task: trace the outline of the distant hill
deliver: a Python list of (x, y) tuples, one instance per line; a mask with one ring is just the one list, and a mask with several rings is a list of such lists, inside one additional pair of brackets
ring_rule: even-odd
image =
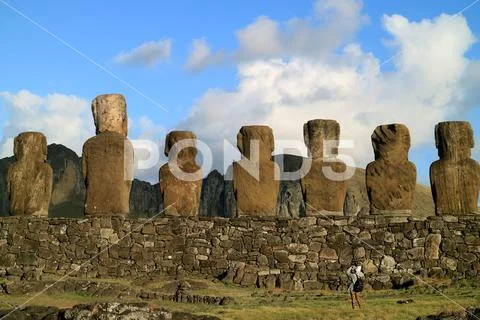
[[(53, 187), (51, 204), (48, 216), (55, 217), (82, 217), (85, 194), (85, 186), (81, 171), (81, 158), (77, 156), (75, 152), (60, 144), (50, 144), (48, 148), (48, 160), (53, 170)], [(203, 180), (200, 208), (200, 216), (220, 216), (229, 217), (233, 215), (235, 203), (231, 181), (224, 181), (222, 174), (214, 170)], [(130, 198), (130, 210), (133, 216), (151, 216), (159, 212), (163, 206), (159, 195), (158, 183), (154, 185), (147, 182), (135, 179), (133, 183)], [(289, 215), (296, 216), (302, 216), (304, 212), (304, 206), (298, 181), (281, 181), (278, 210), (285, 199), (284, 194), (288, 191), (292, 211)], [(429, 186), (417, 184), (414, 201), (414, 213), (423, 216), (433, 214), (434, 208)], [(365, 169), (356, 168), (355, 174), (348, 182), (349, 187), (354, 191), (360, 206), (368, 209), (369, 205), (365, 184)], [(0, 159), (0, 215), (8, 215), (9, 204), (6, 189), (6, 178), (9, 165), (14, 161), (14, 157)], [(302, 157), (291, 155), (276, 155), (273, 159), (280, 163), (280, 158), (284, 158), (284, 171), (291, 172), (301, 167)]]

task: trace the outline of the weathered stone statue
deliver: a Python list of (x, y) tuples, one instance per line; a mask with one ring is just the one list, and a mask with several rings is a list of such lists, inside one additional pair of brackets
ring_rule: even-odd
[(369, 163), (366, 169), (366, 182), (367, 192), (370, 203), (370, 214), (410, 214), (412, 209), (413, 198), (416, 185), (416, 168), (414, 164), (408, 160), (408, 153), (410, 146), (410, 136), (408, 128), (402, 124), (379, 125), (374, 131), (371, 137), (375, 156), (375, 161)]
[(360, 210), (360, 206), (357, 199), (357, 196), (354, 190), (350, 188), (348, 188), (346, 192), (346, 195), (344, 203), (344, 215), (347, 216), (356, 216)]
[(199, 210), (202, 182), (202, 172), (200, 167), (196, 162), (197, 149), (196, 148), (196, 137), (194, 133), (190, 131), (172, 131), (167, 135), (165, 143), (165, 155), (169, 158), (169, 162), (165, 164), (161, 167), (159, 172), (160, 192), (163, 199), (165, 214), (171, 216), (196, 216)]
[(129, 196), (132, 184), (133, 158), (133, 146), (127, 138), (128, 125), (127, 121), (126, 102), (124, 96), (119, 94), (108, 94), (97, 96), (92, 103), (92, 112), (96, 129), (96, 135), (85, 142), (82, 155), (82, 170), (86, 186), (85, 215), (129, 215)]
[[(327, 120), (318, 119), (311, 120), (304, 124), (304, 137), (305, 143), (309, 152), (310, 169), (301, 180), (302, 191), (304, 197), (307, 216), (320, 215), (343, 215), (343, 208), (346, 192), (346, 166), (340, 159), (336, 158), (338, 154), (338, 145), (340, 134), (340, 125), (334, 120)], [(329, 144), (327, 149), (330, 154), (324, 154), (325, 143)], [(329, 159), (323, 158), (328, 156)]]
[(438, 150), (439, 160), (433, 162), (430, 168), (430, 176), (431, 188), (437, 215), (448, 214), (469, 214), (478, 213), (478, 207), (477, 207), (480, 185), (480, 165), (473, 159), (471, 159), (471, 150), (474, 146), (473, 131), (468, 122), (453, 121), (451, 122), (441, 122), (436, 125), (435, 130), (435, 134), (436, 146)]
[(233, 163), (233, 188), (235, 196), (237, 216), (276, 216), (276, 207), (280, 181), (280, 174), (278, 165), (272, 159), (271, 154), (274, 149), (274, 139), (272, 129), (267, 126), (243, 126), (237, 135), (237, 146), (242, 155), (242, 159)]
[(14, 140), (14, 154), (17, 161), (8, 168), (7, 186), (10, 202), (10, 215), (30, 215), (47, 216), (51, 197), (53, 172), (51, 166), (46, 162), (47, 156), (47, 143), (46, 138), (42, 133), (36, 132), (25, 132), (18, 135)]

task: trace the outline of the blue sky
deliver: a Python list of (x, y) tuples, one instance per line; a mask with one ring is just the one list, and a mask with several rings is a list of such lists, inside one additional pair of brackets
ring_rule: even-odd
[[(257, 121), (276, 124), (289, 120), (280, 106), (286, 103), (255, 91), (253, 78), (262, 79), (257, 72), (269, 73), (273, 67), (287, 79), (296, 80), (289, 72), (298, 58), (303, 74), (312, 63), (321, 70), (328, 70), (330, 79), (344, 71), (338, 65), (352, 63), (343, 53), (355, 43), (362, 53), (351, 54), (363, 60), (352, 67), (359, 70), (373, 56), (378, 65), (403, 49), (416, 55), (411, 46), (421, 46), (423, 40), (416, 37), (416, 29), (406, 27), (427, 19), (432, 22), (421, 30), (428, 39), (440, 39), (433, 52), (445, 51), (454, 53), (436, 58), (435, 73), (446, 78), (444, 82), (425, 78), (421, 65), (402, 69), (407, 60), (395, 60), (381, 66), (382, 80), (372, 82), (372, 91), (382, 91), (372, 104), (377, 104), (385, 116), (375, 116), (358, 135), (363, 138), (352, 153), (358, 154), (360, 166), (368, 161), (368, 155), (373, 155), (367, 133), (372, 131), (376, 125), (394, 120), (398, 108), (394, 101), (403, 99), (406, 92), (396, 89), (410, 79), (433, 82), (425, 91), (435, 105), (432, 110), (422, 95), (398, 117), (400, 121), (414, 124), (411, 130), (414, 146), (409, 157), (417, 166), (421, 183), (428, 181), (428, 166), (436, 157), (433, 140), (422, 129), (414, 130), (419, 118), (428, 118), (431, 110), (433, 120), (464, 119), (470, 121), (475, 129), (478, 143), (480, 131), (480, 102), (462, 106), (465, 99), (453, 105), (464, 85), (480, 78), (475, 76), (480, 68), (470, 66), (480, 59), (480, 45), (472, 40), (467, 33), (480, 38), (480, 2), (461, 14), (462, 21), (455, 19), (435, 20), (443, 13), (451, 16), (471, 4), (474, 0), (376, 1), (338, 0), (334, 6), (331, 1), (145, 1), (140, 3), (131, 1), (2, 1), (0, 5), (0, 93), (0, 123), (4, 123), (1, 144), (8, 148), (7, 139), (28, 128), (28, 123), (16, 125), (22, 118), (21, 103), (26, 103), (33, 118), (31, 129), (45, 131), (50, 142), (60, 142), (79, 151), (79, 141), (70, 144), (61, 137), (75, 136), (75, 128), (83, 131), (77, 135), (83, 138), (92, 127), (89, 103), (99, 93), (122, 92), (126, 97), (131, 125), (130, 138), (147, 137), (161, 141), (169, 129), (176, 128), (198, 130), (197, 135), (208, 142), (226, 134), (232, 140), (240, 125)], [(337, 101), (346, 108), (340, 113), (324, 113), (320, 102), (316, 108), (314, 101), (291, 95), (288, 106), (301, 105), (305, 107), (290, 111), (315, 118), (329, 117), (339, 114), (342, 131), (357, 137), (356, 131), (343, 125), (356, 126), (349, 118), (360, 118), (368, 113), (350, 109), (346, 102), (356, 101), (356, 97), (346, 98), (342, 88), (352, 85), (347, 74), (337, 87), (325, 86), (322, 90), (330, 91), (329, 103)], [(154, 66), (120, 64), (115, 59), (119, 54), (130, 52), (144, 43), (171, 40), (169, 48)], [(4, 4), (10, 5), (142, 92), (142, 96), (86, 59)], [(195, 40), (202, 39), (212, 53), (203, 65), (193, 71), (186, 68)], [(56, 105), (53, 98), (37, 101), (32, 98), (45, 97), (56, 93), (66, 105), (46, 108), (49, 113), (59, 111), (59, 117), (32, 110), (48, 103)], [(299, 138), (289, 133), (297, 127), (300, 135), (304, 118), (296, 115), (291, 122), (293, 129), (274, 129), (281, 138)], [(262, 26), (254, 32), (263, 41), (255, 42), (251, 33), (244, 33), (258, 48), (243, 43), (238, 32), (252, 26)], [(24, 89), (31, 95), (30, 102), (19, 102), (13, 98)], [(456, 90), (447, 96), (432, 97), (437, 91), (454, 86)], [(288, 22), (297, 17), (304, 28), (288, 29)], [(262, 33), (275, 23), (279, 23), (272, 39)], [(451, 60), (453, 68), (458, 65), (468, 71), (454, 72), (448, 68)], [(387, 91), (378, 83), (386, 83), (397, 76)], [(341, 19), (332, 22), (332, 27), (322, 29), (331, 17)], [(303, 37), (308, 40), (294, 46), (288, 43)], [(425, 120), (426, 131), (433, 133), (433, 124)], [(364, 93), (361, 99), (367, 105), (368, 95)], [(281, 46), (272, 42), (282, 36)], [(314, 81), (322, 81), (318, 75), (311, 75)], [(384, 40), (397, 41), (395, 45), (388, 45)], [(148, 100), (145, 95), (160, 104), (162, 108)], [(404, 24), (399, 16), (406, 18), (409, 24)], [(452, 37), (465, 40), (450, 42)], [(428, 54), (421, 54), (421, 58), (428, 60)], [(322, 40), (328, 53), (323, 53)], [(78, 99), (73, 102), (69, 100), (73, 95)], [(414, 72), (422, 72), (417, 79)], [(270, 87), (258, 89), (267, 92)], [(237, 104), (233, 99), (245, 101)], [(457, 77), (458, 81), (447, 80)]]

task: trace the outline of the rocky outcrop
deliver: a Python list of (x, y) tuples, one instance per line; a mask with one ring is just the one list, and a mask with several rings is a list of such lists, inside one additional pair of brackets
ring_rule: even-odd
[(53, 182), (52, 197), (49, 212), (49, 217), (79, 217), (83, 216), (85, 197), (85, 184), (82, 176), (81, 165), (81, 160), (75, 152), (62, 145), (56, 144), (52, 144), (48, 146), (48, 155), (47, 160), (53, 170)]
[(456, 312), (442, 312), (439, 314), (435, 315), (431, 315), (423, 317), (417, 317), (416, 320), (478, 320), (480, 317), (480, 308), (478, 307), (468, 307), (463, 310), (464, 311)]
[[(311, 120), (304, 124), (304, 135), (305, 143), (309, 152), (309, 156), (310, 168), (306, 168), (307, 172), (301, 180), (301, 184), (306, 207), (306, 214), (314, 216), (317, 215), (343, 215), (345, 195), (347, 186), (346, 182), (347, 178), (345, 174), (347, 169), (346, 165), (337, 157), (338, 151), (338, 143), (340, 136), (340, 127), (337, 121), (317, 119)], [(324, 146), (328, 150), (330, 154), (324, 154)]]
[(134, 216), (139, 216), (146, 215), (151, 217), (157, 214), (159, 214), (163, 207), (160, 196), (159, 191), (159, 184), (153, 185), (147, 182), (136, 179), (134, 179), (132, 183), (132, 188), (130, 194), (129, 206), (130, 208), (130, 214)]
[(196, 148), (196, 137), (192, 131), (172, 131), (167, 135), (165, 143), (165, 155), (169, 157), (169, 161), (161, 167), (159, 172), (160, 194), (164, 205), (165, 215), (174, 216), (196, 216), (199, 211), (200, 200), (202, 184), (202, 172), (200, 167), (196, 162), (197, 149)]
[(432, 164), (430, 168), (430, 178), (432, 194), (435, 204), (435, 210), (437, 215), (450, 214), (472, 214), (478, 212), (478, 201), (480, 186), (480, 166), (475, 160), (471, 158), (471, 150), (474, 146), (473, 130), (468, 122), (453, 121), (451, 122), (441, 122), (436, 125), (435, 130), (435, 136), (436, 146), (438, 150), (439, 159)]
[(212, 170), (208, 175), (202, 182), (202, 188), (199, 211), (199, 216), (216, 216), (221, 217), (225, 216), (225, 185), (224, 176), (216, 170)]
[(7, 184), (7, 191), (9, 195), (10, 215), (38, 215), (47, 216), (52, 192), (52, 168), (46, 163), (47, 157), (47, 144), (45, 136), (41, 133), (37, 132), (25, 132), (18, 135), (14, 140), (14, 153), (16, 160), (8, 169)]
[(129, 199), (133, 175), (133, 147), (127, 137), (127, 119), (125, 98), (118, 94), (110, 94), (97, 96), (92, 103), (92, 112), (96, 128), (97, 135), (87, 140), (83, 146), (82, 157), (82, 171), (86, 186), (85, 215), (129, 215)]
[(275, 216), (279, 189), (279, 167), (272, 159), (271, 155), (274, 149), (274, 141), (273, 132), (271, 128), (267, 126), (243, 126), (237, 135), (237, 146), (242, 155), (242, 159), (233, 163), (233, 187), (236, 204), (236, 216)]
[(164, 309), (150, 308), (147, 303), (125, 303), (111, 302), (109, 303), (96, 303), (76, 305), (68, 309), (61, 309), (54, 307), (28, 306), (14, 311), (10, 313), (10, 310), (1, 310), (0, 315), (1, 319), (10, 320), (80, 320), (92, 319), (95, 320), (111, 319), (122, 320), (218, 320), (218, 318), (211, 316), (198, 316), (182, 312), (170, 312)]
[(14, 156), (0, 159), (0, 216), (8, 216), (9, 214), (10, 205), (9, 200), (7, 188), (7, 183), (8, 169), (12, 163), (14, 163), (15, 159)]
[(412, 209), (413, 199), (416, 183), (416, 168), (414, 164), (408, 160), (408, 153), (410, 146), (410, 136), (407, 126), (400, 124), (379, 125), (374, 131), (371, 137), (375, 156), (375, 161), (369, 163), (366, 169), (366, 183), (367, 191), (370, 202), (370, 213), (375, 214), (382, 214), (387, 212), (390, 214), (410, 214)]
[(273, 158), (278, 165), (281, 171), (280, 179), (281, 177), (277, 206), (277, 216), (281, 218), (296, 218), (305, 216), (305, 206), (299, 177), (294, 176), (291, 174), (300, 173), (304, 159), (303, 157), (286, 154), (279, 155), (275, 155)]

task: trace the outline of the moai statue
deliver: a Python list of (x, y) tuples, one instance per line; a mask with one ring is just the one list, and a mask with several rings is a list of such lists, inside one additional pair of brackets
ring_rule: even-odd
[(367, 192), (370, 203), (370, 214), (392, 214), (394, 215), (403, 214), (407, 215), (411, 213), (414, 193), (416, 185), (416, 166), (408, 160), (408, 153), (410, 146), (410, 136), (408, 128), (402, 124), (379, 125), (374, 131), (371, 137), (375, 156), (375, 160), (367, 165), (366, 172), (366, 184)]
[(360, 206), (357, 199), (357, 196), (354, 190), (350, 188), (348, 188), (346, 192), (346, 195), (344, 203), (344, 215), (347, 216), (357, 216), (357, 215), (360, 210)]
[(10, 206), (10, 215), (27, 215), (48, 216), (48, 210), (51, 197), (53, 173), (51, 166), (46, 162), (47, 156), (47, 143), (46, 138), (42, 133), (36, 132), (25, 132), (18, 135), (14, 140), (14, 154), (17, 161), (8, 168), (7, 186), (7, 190), (9, 194)]
[(200, 167), (196, 162), (197, 149), (196, 148), (196, 137), (194, 133), (190, 131), (172, 131), (166, 136), (165, 147), (165, 155), (169, 158), (169, 162), (163, 165), (160, 169), (159, 173), (160, 191), (164, 206), (165, 215), (170, 216), (197, 216), (199, 210), (202, 182), (202, 172)]
[(92, 111), (97, 135), (87, 140), (83, 146), (82, 161), (82, 170), (86, 188), (85, 215), (129, 215), (129, 198), (133, 176), (133, 146), (127, 138), (128, 125), (127, 121), (126, 102), (124, 96), (119, 94), (107, 94), (97, 96), (92, 103)]
[[(327, 120), (318, 119), (311, 120), (304, 124), (304, 138), (309, 154), (309, 161), (311, 165), (309, 169), (301, 180), (301, 184), (307, 216), (321, 216), (325, 215), (342, 216), (344, 208), (343, 209), (346, 192), (346, 178), (347, 168), (344, 162), (337, 158), (338, 152), (338, 143), (340, 135), (340, 128), (339, 123), (334, 120)], [(324, 155), (324, 148), (329, 153)]]
[(271, 155), (274, 149), (274, 139), (272, 129), (267, 126), (242, 126), (237, 135), (237, 146), (242, 155), (242, 159), (233, 163), (233, 187), (236, 203), (236, 212), (237, 216), (276, 216), (276, 207), (280, 181), (280, 173), (278, 165), (273, 161)]
[(437, 215), (450, 214), (469, 214), (478, 213), (478, 207), (477, 207), (480, 185), (480, 165), (473, 159), (471, 159), (471, 150), (474, 146), (473, 131), (468, 122), (453, 121), (451, 122), (441, 122), (436, 125), (435, 130), (435, 134), (436, 146), (438, 150), (439, 160), (433, 162), (430, 168), (430, 178), (431, 188)]

